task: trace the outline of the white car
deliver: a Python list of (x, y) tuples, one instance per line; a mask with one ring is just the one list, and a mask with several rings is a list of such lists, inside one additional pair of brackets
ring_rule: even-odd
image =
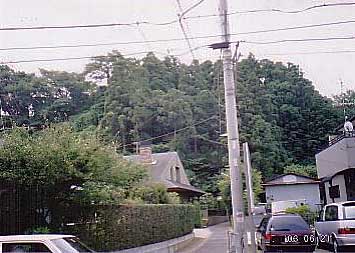
[(0, 253), (39, 253), (37, 252), (46, 253), (64, 253), (94, 252), (79, 241), (76, 237), (69, 235), (16, 235), (14, 236), (0, 236)]
[(355, 201), (346, 201), (348, 202), (335, 203), (329, 204), (325, 206), (321, 212), (317, 222), (315, 224), (316, 233), (318, 238), (318, 243), (321, 245), (325, 245), (327, 244), (332, 246), (333, 252), (339, 252), (340, 249), (344, 247), (350, 247), (355, 248)]

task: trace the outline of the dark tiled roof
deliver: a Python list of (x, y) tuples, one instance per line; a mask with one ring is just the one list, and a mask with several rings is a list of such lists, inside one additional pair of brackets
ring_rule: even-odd
[[(176, 162), (180, 160), (177, 152), (167, 152), (163, 153), (156, 153), (152, 154), (153, 163), (150, 165), (149, 174), (152, 180), (158, 182), (163, 183), (168, 189), (175, 188), (186, 189), (184, 190), (192, 191), (197, 193), (204, 194), (205, 192), (191, 185), (190, 183), (186, 184), (179, 183), (168, 179), (163, 176), (165, 172), (171, 168)], [(129, 156), (125, 156), (124, 158), (130, 161), (138, 163), (142, 163), (141, 156), (137, 155), (133, 155)]]

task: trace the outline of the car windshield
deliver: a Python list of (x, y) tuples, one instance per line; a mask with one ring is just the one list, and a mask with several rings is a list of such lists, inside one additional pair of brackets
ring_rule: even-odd
[(274, 217), (274, 218), (271, 223), (271, 225), (270, 227), (272, 231), (301, 231), (308, 230), (309, 228), (308, 224), (300, 217), (297, 217), (287, 216), (285, 217)]
[(355, 219), (355, 206), (353, 205), (351, 206), (344, 206), (344, 213), (345, 217), (343, 218), (348, 219)]
[(62, 252), (69, 253), (88, 252), (93, 252), (92, 250), (82, 243), (77, 239), (73, 237), (69, 237), (71, 238), (65, 238), (52, 240), (52, 241)]

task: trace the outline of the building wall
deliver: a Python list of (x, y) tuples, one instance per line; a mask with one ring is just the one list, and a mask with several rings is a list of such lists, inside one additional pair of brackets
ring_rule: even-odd
[(318, 184), (295, 184), (293, 185), (281, 185), (269, 186), (265, 186), (266, 196), (268, 201), (273, 196), (273, 201), (277, 201), (298, 200), (305, 199), (308, 205), (312, 205), (316, 207), (320, 202), (320, 193)]
[(331, 176), (343, 170), (350, 168), (355, 167), (355, 138), (346, 138), (342, 140), (324, 150), (316, 155), (316, 159), (318, 178), (322, 178)]

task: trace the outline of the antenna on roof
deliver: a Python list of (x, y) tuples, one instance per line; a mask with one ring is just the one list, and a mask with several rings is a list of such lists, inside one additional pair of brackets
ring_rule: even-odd
[(345, 102), (344, 85), (342, 79), (340, 79), (341, 91), (342, 101), (344, 121), (345, 123), (347, 119), (346, 113)]
[(342, 101), (339, 105), (343, 107), (343, 110), (344, 122), (346, 122), (348, 118), (346, 114), (346, 106), (351, 106), (355, 105), (355, 103), (353, 102), (345, 102), (345, 94), (346, 96), (344, 89), (344, 84), (342, 80), (343, 79), (340, 79), (341, 93), (340, 97), (341, 96)]

